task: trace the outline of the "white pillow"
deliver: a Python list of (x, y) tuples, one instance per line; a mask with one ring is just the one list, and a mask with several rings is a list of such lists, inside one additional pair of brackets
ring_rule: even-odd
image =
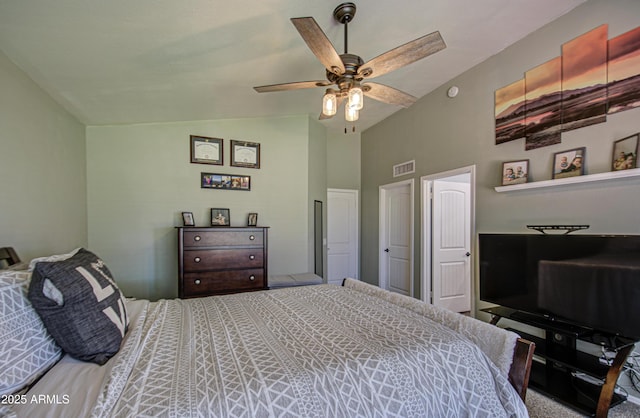
[(0, 276), (0, 396), (15, 393), (28, 386), (42, 375), (61, 358), (61, 350), (47, 331), (42, 321), (27, 298), (27, 292), (29, 285), (31, 273), (26, 271), (1, 270)]

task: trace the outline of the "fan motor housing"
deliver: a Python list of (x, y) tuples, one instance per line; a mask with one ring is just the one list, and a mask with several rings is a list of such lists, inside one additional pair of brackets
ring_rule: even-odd
[(335, 74), (328, 70), (326, 72), (327, 79), (332, 83), (337, 84), (341, 89), (346, 88), (350, 88), (354, 83), (354, 81), (361, 81), (363, 78), (357, 75), (358, 69), (364, 62), (360, 56), (354, 54), (350, 54), (341, 54), (340, 56), (345, 68), (345, 72), (340, 75)]

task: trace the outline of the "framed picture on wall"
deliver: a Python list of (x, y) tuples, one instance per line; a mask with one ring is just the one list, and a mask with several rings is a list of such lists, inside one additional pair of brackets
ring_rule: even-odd
[(251, 176), (226, 174), (210, 173), (202, 173), (201, 175), (201, 188), (212, 189), (230, 190), (249, 191), (251, 190)]
[(586, 148), (584, 147), (558, 152), (554, 154), (552, 179), (580, 176), (584, 174), (584, 169)]
[(230, 226), (230, 209), (222, 208), (211, 208), (211, 226)]
[(524, 159), (526, 160), (521, 160), (505, 162), (502, 165), (502, 186), (508, 185), (526, 183), (528, 180), (528, 173), (529, 159)]
[(215, 165), (223, 165), (223, 139), (190, 135), (191, 157), (190, 163), (210, 164)]
[(259, 143), (231, 140), (231, 166), (260, 169), (260, 145)]
[(635, 168), (637, 167), (637, 162), (638, 146), (640, 134), (634, 134), (634, 135), (618, 140), (614, 142), (612, 162), (612, 167), (613, 171), (617, 171)]

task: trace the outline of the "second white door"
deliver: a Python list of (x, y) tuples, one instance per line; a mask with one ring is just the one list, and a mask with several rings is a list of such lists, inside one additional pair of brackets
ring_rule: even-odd
[(380, 248), (379, 283), (382, 288), (405, 295), (413, 296), (413, 180), (380, 186)]
[(347, 277), (358, 279), (358, 261), (359, 257), (358, 248), (358, 190), (329, 189), (327, 193), (327, 216), (328, 220), (327, 239), (327, 283), (341, 284), (343, 279)]

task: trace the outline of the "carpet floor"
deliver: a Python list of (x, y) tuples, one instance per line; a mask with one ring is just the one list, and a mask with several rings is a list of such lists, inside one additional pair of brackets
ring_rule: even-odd
[[(559, 417), (566, 418), (579, 418), (587, 416), (565, 406), (529, 388), (526, 394), (526, 404), (531, 418), (555, 418)], [(608, 416), (610, 418), (635, 418), (640, 417), (640, 406), (627, 401), (610, 409)]]

